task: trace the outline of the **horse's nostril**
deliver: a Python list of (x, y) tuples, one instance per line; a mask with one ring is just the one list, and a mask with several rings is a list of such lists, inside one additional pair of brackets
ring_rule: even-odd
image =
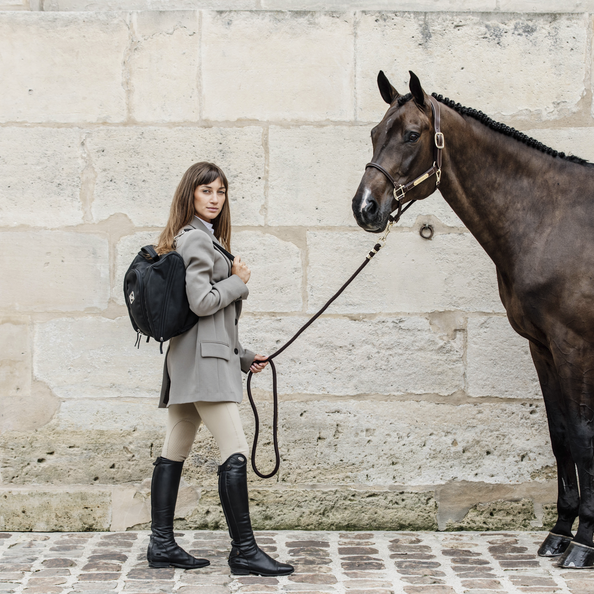
[(365, 206), (363, 210), (366, 215), (370, 216), (374, 216), (378, 209), (378, 206), (375, 200), (369, 200), (367, 204)]

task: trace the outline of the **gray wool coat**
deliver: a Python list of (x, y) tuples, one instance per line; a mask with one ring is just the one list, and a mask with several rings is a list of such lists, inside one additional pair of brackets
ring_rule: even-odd
[(190, 224), (183, 228), (193, 228), (177, 239), (176, 250), (183, 258), (186, 268), (186, 289), (190, 307), (199, 317), (198, 323), (182, 335), (172, 338), (166, 355), (159, 408), (164, 408), (171, 404), (179, 404), (200, 401), (213, 402), (226, 401), (241, 402), (243, 395), (241, 371), (247, 372), (256, 354), (243, 348), (238, 340), (238, 322), (242, 308), (242, 300), (247, 298), (249, 292), (245, 283), (236, 275), (231, 275), (231, 261), (215, 248), (213, 242), (219, 242), (198, 218), (194, 217)]

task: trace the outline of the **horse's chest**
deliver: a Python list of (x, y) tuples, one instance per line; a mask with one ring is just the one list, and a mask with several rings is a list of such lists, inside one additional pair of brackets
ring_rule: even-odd
[(497, 273), (500, 297), (506, 311), (508, 319), (513, 329), (519, 334), (527, 338), (542, 341), (544, 337), (544, 332), (539, 318), (538, 311), (532, 302), (534, 295), (530, 290), (513, 282), (498, 270)]

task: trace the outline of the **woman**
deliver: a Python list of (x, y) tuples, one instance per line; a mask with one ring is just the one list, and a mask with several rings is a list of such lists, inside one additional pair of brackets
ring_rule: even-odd
[(233, 574), (246, 575), (250, 573), (266, 576), (288, 575), (294, 570), (291, 565), (279, 563), (258, 548), (252, 531), (249, 512), (246, 470), (249, 451), (238, 410), (243, 395), (241, 371), (259, 373), (266, 365), (266, 357), (243, 349), (238, 340), (238, 325), (243, 299), (247, 299), (250, 270), (238, 257), (233, 258), (225, 249), (230, 249), (231, 222), (227, 180), (222, 170), (212, 163), (200, 162), (191, 166), (183, 176), (175, 192), (167, 225), (159, 239), (157, 250), (161, 254), (175, 249), (183, 258), (186, 268), (186, 289), (190, 307), (200, 318), (192, 329), (172, 339), (166, 357), (160, 407), (168, 407), (167, 429), (162, 454), (155, 462), (151, 490), (152, 533), (147, 553), (150, 567), (175, 567), (193, 569), (210, 565), (208, 560), (194, 558), (175, 543), (173, 532), (173, 519), (183, 464), (189, 454), (198, 428), (203, 422), (215, 438), (224, 462), (219, 468), (219, 494), (232, 541), (229, 565)]

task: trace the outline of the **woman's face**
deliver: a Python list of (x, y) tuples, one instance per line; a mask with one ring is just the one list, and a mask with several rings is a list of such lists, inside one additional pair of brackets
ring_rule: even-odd
[(220, 178), (218, 178), (209, 184), (199, 185), (194, 192), (194, 206), (196, 215), (203, 220), (211, 221), (217, 217), (222, 208), (226, 198), (226, 192), (225, 187)]

